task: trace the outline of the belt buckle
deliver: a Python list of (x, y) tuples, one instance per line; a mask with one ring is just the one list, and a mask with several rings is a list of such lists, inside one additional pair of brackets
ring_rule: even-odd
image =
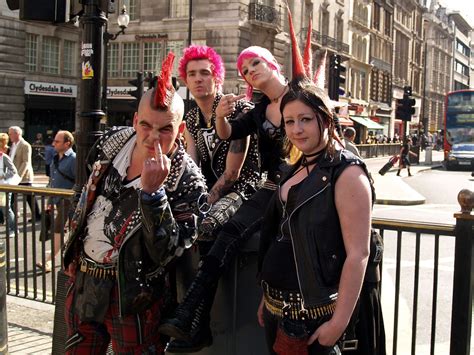
[(346, 340), (342, 341), (342, 347), (341, 351), (346, 351), (357, 350), (358, 348), (358, 340), (356, 339), (352, 339), (354, 340)]
[(80, 271), (84, 273), (88, 272), (87, 271), (87, 263), (82, 257), (80, 260)]

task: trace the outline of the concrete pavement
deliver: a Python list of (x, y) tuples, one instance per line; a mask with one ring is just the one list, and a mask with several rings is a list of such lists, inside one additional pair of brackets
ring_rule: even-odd
[[(9, 354), (47, 354), (51, 353), (53, 330), (54, 306), (34, 301), (27, 300), (12, 296), (7, 296), (7, 306), (9, 345)], [(425, 198), (409, 186), (405, 181), (408, 177), (397, 177), (395, 167), (383, 176), (378, 174), (378, 170), (388, 161), (389, 157), (365, 159), (374, 180), (378, 204), (409, 205), (421, 204), (425, 202)], [(434, 151), (431, 164), (425, 164), (424, 153), (420, 158), (420, 164), (411, 166), (412, 174), (417, 174), (427, 169), (440, 166), (443, 159), (443, 153)], [(48, 179), (45, 175), (37, 174), (35, 178), (35, 186), (46, 186)], [(406, 169), (402, 171), (402, 175), (406, 176)]]

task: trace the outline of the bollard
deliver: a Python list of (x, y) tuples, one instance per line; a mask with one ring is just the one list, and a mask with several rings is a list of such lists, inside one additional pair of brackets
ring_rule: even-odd
[(425, 149), (425, 165), (431, 165), (432, 163), (432, 148), (431, 146), (427, 146)]
[(8, 325), (7, 320), (6, 297), (6, 278), (5, 274), (6, 264), (6, 253), (5, 244), (2, 242), (0, 242), (0, 354), (8, 354)]
[(473, 231), (474, 223), (474, 215), (471, 213), (474, 205), (474, 194), (471, 190), (464, 189), (459, 192), (458, 197), (459, 204), (461, 205), (461, 212), (455, 214), (456, 222), (456, 233), (454, 271), (451, 328), (450, 351), (451, 355), (470, 355), (472, 321), (474, 278), (474, 235)]

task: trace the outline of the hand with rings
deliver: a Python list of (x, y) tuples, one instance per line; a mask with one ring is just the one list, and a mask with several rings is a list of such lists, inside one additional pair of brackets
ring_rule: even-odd
[(245, 95), (241, 95), (237, 96), (233, 94), (229, 94), (227, 95), (223, 95), (216, 109), (216, 116), (219, 120), (219, 118), (223, 118), (228, 116), (234, 112), (236, 106), (236, 102), (240, 100), (245, 98)]
[(155, 153), (155, 157), (152, 157), (145, 159), (143, 166), (141, 177), (142, 187), (144, 192), (151, 193), (156, 192), (163, 184), (169, 173), (170, 165), (170, 160), (167, 156), (162, 153), (161, 147), (158, 140), (154, 142)]

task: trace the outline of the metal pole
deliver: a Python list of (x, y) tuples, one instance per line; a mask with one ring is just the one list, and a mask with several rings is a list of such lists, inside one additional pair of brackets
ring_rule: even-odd
[[(192, 42), (192, 10), (193, 4), (192, 0), (189, 0), (189, 9), (188, 28), (188, 38), (187, 45), (190, 46)], [(189, 101), (190, 99), (189, 90), (186, 86), (186, 111), (189, 111), (190, 107), (190, 103)]]
[(7, 293), (6, 286), (6, 277), (5, 273), (6, 269), (6, 250), (4, 242), (0, 242), (0, 354), (8, 354), (8, 327), (7, 318), (6, 297)]
[(473, 231), (474, 221), (474, 215), (471, 213), (474, 205), (474, 192), (466, 189), (460, 191), (458, 195), (458, 200), (461, 206), (461, 212), (454, 215), (456, 219), (456, 235), (453, 286), (452, 311), (451, 326), (450, 355), (467, 355), (471, 354), (471, 334), (473, 313), (474, 271), (474, 235)]
[(107, 31), (108, 29), (108, 24), (106, 23), (104, 31), (105, 31), (104, 36), (104, 42), (103, 61), (104, 65), (103, 70), (103, 74), (102, 97), (102, 109), (106, 116), (108, 113), (108, 104), (107, 100), (108, 86), (108, 54), (109, 36)]
[(421, 109), (422, 114), (421, 114), (423, 125), (423, 133), (427, 135), (429, 121), (427, 117), (425, 117), (426, 113), (425, 104), (426, 106), (426, 88), (427, 60), (427, 41), (425, 38), (424, 49), (424, 58), (423, 79), (423, 97)]
[(81, 51), (82, 73), (80, 85), (81, 96), (80, 107), (80, 122), (77, 134), (76, 183), (74, 189), (76, 193), (80, 193), (83, 185), (87, 179), (85, 166), (87, 154), (90, 148), (95, 142), (101, 133), (99, 130), (100, 121), (105, 115), (102, 109), (101, 90), (102, 70), (103, 66), (102, 57), (105, 26), (107, 22), (105, 2), (97, 0), (81, 0), (84, 7), (84, 12), (80, 19), (82, 30)]

